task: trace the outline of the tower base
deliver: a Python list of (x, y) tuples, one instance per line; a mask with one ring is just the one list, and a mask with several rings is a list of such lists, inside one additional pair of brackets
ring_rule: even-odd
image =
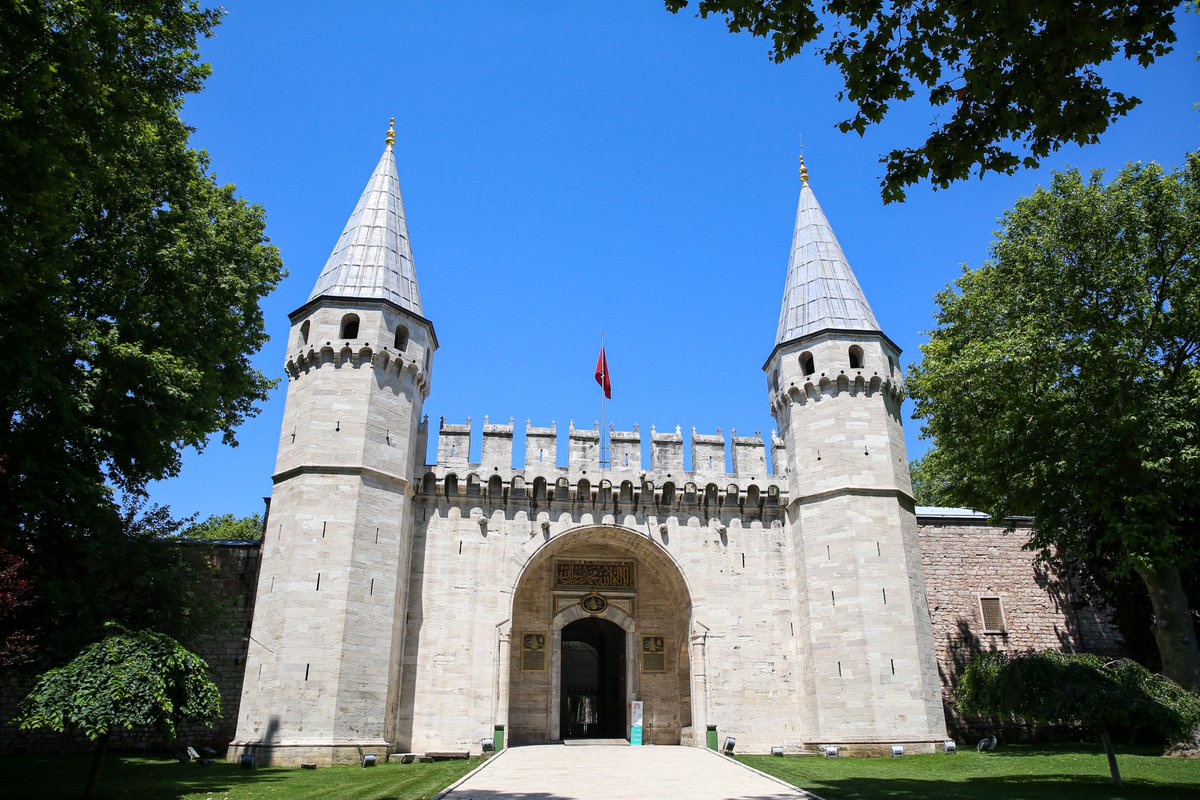
[(238, 761), (243, 754), (252, 754), (255, 758), (255, 766), (271, 766), (294, 767), (311, 764), (316, 766), (355, 765), (360, 764), (364, 755), (375, 755), (380, 763), (384, 763), (392, 748), (385, 739), (364, 739), (360, 740), (269, 742), (232, 741), (227, 750), (227, 761)]

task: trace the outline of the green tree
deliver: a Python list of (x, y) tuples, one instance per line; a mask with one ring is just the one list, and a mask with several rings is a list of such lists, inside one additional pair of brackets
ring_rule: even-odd
[(910, 473), (914, 498), (919, 506), (950, 506), (954, 504), (950, 480), (942, 468), (936, 448), (932, 447), (921, 458), (910, 460)]
[(196, 523), (183, 530), (182, 535), (189, 539), (209, 541), (261, 541), (263, 534), (262, 527), (263, 523), (261, 515), (255, 514), (245, 517), (239, 517), (229, 513), (220, 515), (214, 515), (201, 522)]
[[(884, 119), (892, 104), (923, 95), (937, 113), (926, 141), (918, 146), (893, 150), (880, 160), (887, 166), (881, 192), (885, 202), (903, 201), (906, 187), (926, 179), (940, 189), (973, 173), (1012, 173), (1021, 167), (1033, 167), (1065, 143), (1093, 144), (1109, 125), (1141, 102), (1107, 86), (1095, 68), (1119, 56), (1146, 66), (1172, 49), (1178, 0), (1154, 0), (1139, 3), (1027, 0), (1016, 5), (972, 0), (820, 0), (697, 0), (698, 16), (721, 15), (730, 30), (771, 38), (770, 58), (781, 63), (820, 38), (818, 53), (841, 72), (845, 86), (838, 96), (856, 105), (855, 115), (838, 123), (839, 130), (861, 134)], [(688, 0), (665, 0), (666, 7), (675, 14), (690, 4)]]
[(28, 696), (22, 701), (16, 722), (22, 730), (47, 729), (59, 733), (74, 729), (97, 743), (84, 794), (85, 800), (92, 797), (104, 756), (113, 730), (157, 727), (170, 738), (175, 738), (177, 724), (196, 721), (210, 726), (220, 715), (220, 692), (209, 676), (207, 664), (170, 637), (150, 630), (130, 631), (118, 629), (103, 640), (86, 647), (72, 662), (44, 673)]
[(1112, 727), (1149, 726), (1172, 740), (1184, 737), (1200, 723), (1200, 698), (1162, 675), (1157, 675), (1128, 659), (1107, 662), (1092, 654), (1065, 654), (1054, 650), (1019, 654), (983, 653), (970, 662), (955, 687), (956, 705), (961, 713), (986, 716), (1010, 716), (1041, 723), (1075, 722), (1097, 733), (1105, 748), (1113, 784), (1122, 783), (1110, 735)]
[(184, 97), (199, 90), (209, 70), (198, 58), (198, 41), (210, 35), (220, 15), (188, 0), (48, 0), (5, 4), (0, 11), (0, 319), (0, 348), (7, 356), (0, 397), (0, 544), (27, 561), (32, 580), (47, 599), (59, 595), (51, 586), (69, 554), (107, 548), (118, 555), (129, 540), (115, 492), (137, 497), (149, 481), (176, 474), (184, 447), (202, 448), (213, 432), (234, 444), (234, 431), (274, 384), (248, 362), (266, 340), (259, 302), (283, 276), (280, 257), (265, 236), (264, 212), (213, 179), (206, 154), (188, 148), (189, 130), (178, 117)]
[(1085, 561), (1101, 556), (1115, 575), (1137, 574), (1147, 591), (1154, 613), (1154, 633), (1164, 673), (1191, 691), (1200, 691), (1200, 659), (1192, 614), (1179, 572), (1195, 565), (1200, 546), (1200, 155), (1193, 153), (1182, 169), (1168, 173), (1156, 164), (1131, 164), (1106, 186), (1098, 172), (1086, 180), (1075, 170), (1055, 175), (1049, 188), (1039, 189), (1004, 215), (989, 261), (938, 295), (937, 326), (906, 384), (926, 438), (934, 439), (942, 473), (955, 476), (949, 491), (956, 503), (988, 511), (995, 519), (1031, 514), (1034, 520), (1030, 546), (1045, 555)]

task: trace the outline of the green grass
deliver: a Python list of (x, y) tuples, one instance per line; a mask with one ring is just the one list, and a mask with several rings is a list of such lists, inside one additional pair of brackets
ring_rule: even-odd
[(1200, 760), (1163, 758), (1146, 751), (1118, 753), (1118, 764), (1126, 785), (1119, 788), (1111, 784), (1106, 759), (1099, 745), (1024, 746), (1008, 745), (992, 753), (961, 752), (956, 755), (905, 756), (901, 758), (848, 758), (737, 756), (744, 763), (830, 800), (913, 800), (933, 798), (943, 800), (1074, 800), (1081, 797), (1089, 800), (1200, 799)]
[[(427, 800), (482, 762), (480, 758), (421, 764), (384, 764), (371, 768), (351, 766), (312, 770), (269, 768), (242, 770), (235, 764), (218, 761), (206, 767), (165, 758), (109, 755), (101, 771), (95, 800)], [(60, 756), (7, 756), (0, 758), (0, 796), (13, 800), (79, 800), (90, 763), (90, 754)]]

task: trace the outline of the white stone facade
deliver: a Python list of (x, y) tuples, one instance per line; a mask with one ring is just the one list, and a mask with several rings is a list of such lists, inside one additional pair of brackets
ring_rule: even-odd
[[(764, 368), (778, 433), (771, 441), (775, 473), (768, 473), (763, 439), (692, 432), (692, 464), (684, 465), (682, 432), (650, 432), (650, 463), (642, 465), (641, 431), (611, 431), (608, 464), (600, 464), (601, 432), (568, 427), (566, 467), (557, 465), (558, 430), (525, 425), (525, 466), (513, 467), (514, 426), (484, 422), (482, 453), (470, 451), (471, 423), (439, 425), (437, 464), (423, 464), (429, 430), (423, 414), (437, 338), (420, 310), (416, 286), (390, 143), (342, 238), (382, 252), (383, 264), (348, 263), (347, 248), (336, 249), (311, 300), (291, 315), (287, 400), (233, 754), (255, 751), (263, 761), (287, 764), (357, 761), (362, 753), (478, 751), (499, 725), (513, 744), (556, 741), (565, 736), (627, 736), (629, 701), (644, 701), (647, 742), (703, 746), (708, 725), (737, 740), (739, 751), (800, 750), (826, 744), (869, 749), (897, 743), (928, 752), (947, 734), (899, 407), (902, 393), (895, 346), (879, 330), (807, 184), (803, 186), (780, 335)], [(363, 289), (363, 274), (391, 284)], [(735, 471), (724, 471), (727, 445)]]

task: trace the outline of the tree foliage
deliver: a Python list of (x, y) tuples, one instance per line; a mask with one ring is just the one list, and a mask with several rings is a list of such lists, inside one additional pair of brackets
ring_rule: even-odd
[(174, 739), (179, 723), (196, 722), (210, 726), (220, 715), (220, 693), (209, 676), (207, 663), (170, 637), (150, 630), (130, 631), (110, 625), (111, 635), (85, 648), (68, 664), (45, 672), (22, 703), (15, 722), (22, 730), (47, 729), (56, 732), (77, 731), (98, 743), (85, 797), (91, 797), (110, 734), (116, 730), (155, 727)]
[(910, 473), (914, 498), (918, 506), (946, 507), (955, 503), (952, 491), (952, 481), (944, 469), (935, 447), (929, 449), (921, 458), (910, 460)]
[(237, 517), (230, 513), (219, 515), (214, 515), (200, 522), (191, 525), (183, 530), (182, 535), (189, 539), (207, 541), (261, 541), (263, 534), (262, 528), (263, 522), (261, 515), (255, 514), (244, 517)]
[(1194, 153), (1183, 168), (1169, 173), (1157, 165), (1130, 164), (1107, 186), (1098, 172), (1085, 180), (1076, 170), (1055, 175), (1050, 186), (1021, 200), (1003, 217), (990, 260), (938, 295), (937, 326), (906, 383), (925, 437), (934, 439), (941, 473), (955, 477), (948, 491), (957, 504), (985, 510), (996, 518), (1030, 514), (1035, 518), (1031, 545), (1044, 553), (1085, 561), (1101, 557), (1115, 574), (1137, 573), (1147, 590), (1155, 612), (1155, 635), (1165, 673), (1189, 689), (1200, 690), (1200, 654), (1180, 571), (1195, 564), (1200, 547), (1200, 153)]
[(211, 724), (220, 714), (220, 694), (209, 676), (207, 663), (170, 637), (150, 630), (127, 631), (114, 625), (114, 633), (84, 649), (72, 662), (44, 673), (22, 704), (16, 721), (23, 730), (42, 728), (57, 732), (76, 729), (93, 741), (119, 728), (157, 727), (172, 739), (180, 722)]
[(1108, 662), (1093, 654), (1066, 654), (1054, 650), (1018, 654), (982, 653), (969, 663), (955, 688), (956, 706), (960, 712), (973, 715), (1014, 717), (1040, 723), (1075, 722), (1100, 734), (1109, 757), (1114, 783), (1121, 783), (1108, 733), (1113, 727), (1148, 726), (1173, 741), (1186, 736), (1200, 724), (1200, 698), (1162, 675), (1154, 674), (1132, 660), (1124, 659)]
[(0, 319), (0, 349), (7, 355), (5, 378), (0, 387), (0, 544), (28, 559), (36, 581), (52, 581), (66, 557), (107, 548), (116, 560), (129, 539), (113, 490), (136, 497), (148, 482), (177, 473), (183, 448), (201, 448), (215, 431), (232, 444), (235, 430), (273, 385), (247, 358), (266, 341), (259, 301), (282, 277), (282, 263), (265, 236), (263, 210), (236, 197), (233, 188), (213, 179), (206, 154), (188, 148), (189, 131), (178, 116), (184, 96), (200, 89), (209, 69), (199, 61), (198, 41), (211, 34), (220, 14), (188, 0), (48, 0), (6, 4), (0, 12)]
[(25, 561), (0, 547), (0, 670), (30, 663), (36, 650), (33, 633), (25, 628), (22, 612), (33, 605), (35, 601), (32, 583), (25, 575)]
[[(723, 15), (729, 29), (771, 39), (770, 58), (781, 63), (819, 39), (819, 55), (841, 72), (845, 86), (838, 96), (855, 104), (855, 114), (837, 124), (840, 131), (862, 133), (883, 120), (893, 103), (923, 96), (939, 113), (924, 144), (893, 150), (880, 160), (887, 166), (881, 193), (886, 202), (903, 200), (905, 187), (926, 179), (941, 189), (974, 173), (998, 172), (1010, 174), (1022, 166), (1032, 167), (1065, 143), (1091, 144), (1116, 120), (1141, 102), (1107, 86), (1096, 68), (1118, 56), (1146, 66), (1171, 50), (1177, 0), (1154, 0), (1139, 3), (1027, 0), (1018, 4), (955, 0), (725, 0), (697, 0), (699, 16)], [(675, 14), (689, 5), (688, 0), (665, 0), (666, 7)]]

